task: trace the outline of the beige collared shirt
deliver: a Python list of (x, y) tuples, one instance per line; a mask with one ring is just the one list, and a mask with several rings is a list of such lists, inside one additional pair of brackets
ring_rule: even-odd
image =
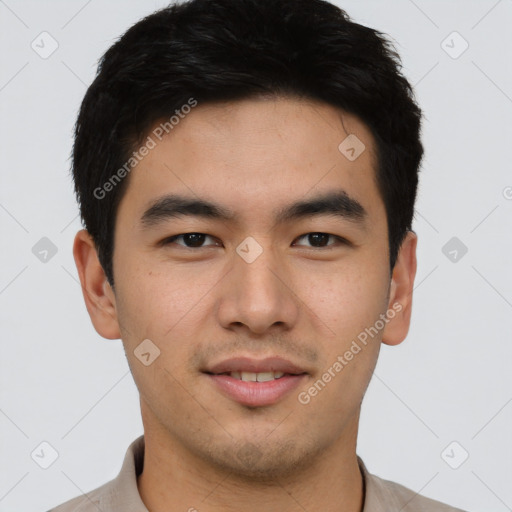
[[(144, 436), (142, 435), (131, 443), (127, 450), (121, 470), (116, 478), (84, 495), (72, 499), (47, 512), (148, 512), (139, 494), (137, 486), (137, 476), (142, 472), (144, 453)], [(399, 484), (382, 479), (368, 472), (362, 460), (358, 457), (359, 463), (364, 480), (365, 488), (365, 498), (363, 512), (463, 512), (463, 511), (419, 495)]]

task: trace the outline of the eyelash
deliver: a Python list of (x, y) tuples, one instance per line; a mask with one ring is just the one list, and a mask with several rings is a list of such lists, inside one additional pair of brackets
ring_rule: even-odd
[[(342, 237), (328, 233), (322, 232), (310, 232), (297, 237), (296, 241), (313, 234), (322, 235), (326, 235), (333, 238), (340, 244), (345, 245), (351, 245), (350, 242)], [(183, 237), (187, 235), (203, 235), (207, 237), (214, 238), (213, 236), (202, 233), (196, 232), (190, 232), (172, 236), (165, 239), (160, 244), (164, 246), (174, 243), (178, 239)], [(310, 249), (319, 250), (329, 250), (338, 244), (328, 244), (327, 246), (320, 247), (306, 246)], [(194, 247), (190, 247), (183, 244), (176, 244), (188, 249), (203, 249), (208, 246)]]

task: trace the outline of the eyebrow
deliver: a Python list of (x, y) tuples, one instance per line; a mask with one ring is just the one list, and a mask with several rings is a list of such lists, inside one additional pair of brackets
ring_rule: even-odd
[[(362, 225), (367, 217), (367, 212), (359, 201), (351, 197), (342, 189), (318, 195), (308, 200), (298, 201), (280, 208), (275, 213), (275, 225), (310, 217), (324, 215), (333, 216)], [(189, 217), (195, 217), (228, 222), (236, 220), (236, 215), (233, 210), (207, 200), (193, 198), (176, 194), (169, 194), (156, 199), (145, 211), (141, 217), (140, 221), (143, 227), (150, 228), (174, 218)]]

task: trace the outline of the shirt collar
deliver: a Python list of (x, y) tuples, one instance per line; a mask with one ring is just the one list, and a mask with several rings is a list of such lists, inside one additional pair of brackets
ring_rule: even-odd
[(142, 473), (144, 458), (144, 452), (145, 446), (144, 435), (141, 435), (131, 443), (127, 450), (121, 469), (117, 477), (113, 481), (107, 492), (101, 496), (99, 506), (100, 510), (107, 512), (121, 510), (124, 512), (149, 512), (145, 506), (140, 496), (137, 485), (137, 476)]

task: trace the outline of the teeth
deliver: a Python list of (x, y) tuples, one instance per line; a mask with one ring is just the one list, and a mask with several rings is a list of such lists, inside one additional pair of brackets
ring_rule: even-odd
[(260, 382), (265, 382), (269, 381), (274, 380), (274, 372), (263, 372), (257, 374), (257, 381)]
[(265, 382), (280, 378), (284, 376), (284, 372), (262, 372), (258, 373), (250, 372), (231, 372), (229, 375), (233, 378), (244, 381), (251, 382)]

